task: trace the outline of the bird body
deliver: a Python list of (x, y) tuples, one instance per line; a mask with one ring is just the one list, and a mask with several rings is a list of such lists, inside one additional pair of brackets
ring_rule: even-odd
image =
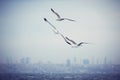
[(72, 40), (67, 37), (64, 37), (71, 42), (76, 45), (77, 43), (76, 42)]
[(69, 41), (67, 41), (65, 37), (60, 33), (60, 34), (67, 44), (72, 45)]
[(79, 42), (81, 43), (77, 44), (77, 46), (81, 46), (83, 44), (89, 44), (85, 42)]
[(59, 21), (63, 21), (65, 19), (63, 18), (59, 18), (55, 20)]

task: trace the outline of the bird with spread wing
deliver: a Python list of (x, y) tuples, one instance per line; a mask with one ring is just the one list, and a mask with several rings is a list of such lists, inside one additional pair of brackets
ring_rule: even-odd
[(71, 21), (76, 21), (68, 18), (61, 18), (60, 15), (51, 8), (51, 10), (57, 17), (57, 19), (55, 20), (60, 21), (66, 20)]

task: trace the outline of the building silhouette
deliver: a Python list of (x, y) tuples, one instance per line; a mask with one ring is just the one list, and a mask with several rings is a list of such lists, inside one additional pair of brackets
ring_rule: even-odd
[(104, 59), (104, 63), (106, 66), (107, 62), (107, 57), (105, 55)]
[(30, 64), (31, 62), (30, 63), (30, 58), (28, 57), (23, 57), (25, 58), (21, 58), (20, 62), (22, 63), (20, 64)]
[(95, 64), (95, 60), (94, 57), (92, 57), (91, 64)]
[(91, 63), (90, 62), (88, 59), (83, 59), (83, 65), (87, 65)]
[(71, 62), (70, 59), (67, 59), (66, 61), (66, 65), (67, 67), (71, 66)]
[(77, 64), (77, 60), (75, 56), (74, 59), (73, 64), (77, 65), (75, 64)]

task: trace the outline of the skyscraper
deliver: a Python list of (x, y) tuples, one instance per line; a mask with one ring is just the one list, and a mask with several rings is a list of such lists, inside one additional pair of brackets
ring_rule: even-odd
[(24, 57), (26, 58), (23, 58), (20, 60), (22, 64), (30, 64), (30, 58), (28, 57)]
[(107, 64), (107, 60), (106, 55), (104, 59), (104, 64)]
[(66, 61), (66, 66), (69, 66), (67, 67), (71, 66), (71, 62), (68, 58)]
[(75, 56), (74, 59), (74, 63), (72, 63), (76, 65), (77, 64), (77, 60)]
[(88, 59), (83, 59), (83, 63), (84, 65), (88, 65), (90, 63)]

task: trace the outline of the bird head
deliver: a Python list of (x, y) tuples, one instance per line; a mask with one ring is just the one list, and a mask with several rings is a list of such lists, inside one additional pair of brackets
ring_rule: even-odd
[(51, 7), (51, 11), (53, 11), (54, 13), (54, 11)]
[(44, 17), (44, 21), (47, 21), (46, 17), (45, 19)]

